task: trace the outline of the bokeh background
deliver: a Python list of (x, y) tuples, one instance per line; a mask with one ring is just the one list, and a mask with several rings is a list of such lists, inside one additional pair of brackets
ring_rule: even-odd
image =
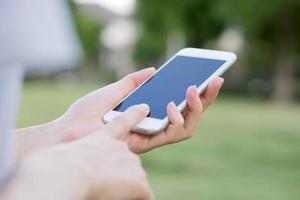
[(166, 146), (142, 155), (143, 163), (149, 176), (151, 184), (158, 199), (173, 200), (179, 199), (234, 200), (260, 199), (269, 200), (297, 200), (300, 195), (300, 38), (300, 0), (294, 0), (184, 0), (83, 0), (69, 1), (57, 0), (36, 2), (27, 0), (24, 4), (27, 10), (41, 17), (25, 21), (25, 14), (22, 21), (23, 29), (17, 31), (27, 41), (25, 51), (27, 60), (23, 63), (26, 67), (26, 75), (21, 102), (18, 126), (24, 127), (47, 122), (54, 119), (63, 113), (74, 100), (89, 92), (119, 79), (125, 75), (136, 70), (152, 66), (158, 67), (168, 58), (180, 49), (185, 47), (208, 48), (233, 51), (238, 55), (238, 61), (225, 75), (225, 84), (216, 103), (205, 112), (192, 139), (178, 144)]

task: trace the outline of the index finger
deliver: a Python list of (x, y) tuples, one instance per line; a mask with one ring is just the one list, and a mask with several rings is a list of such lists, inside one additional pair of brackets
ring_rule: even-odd
[(109, 135), (117, 139), (121, 139), (125, 138), (127, 134), (129, 134), (132, 129), (140, 122), (144, 119), (145, 119), (149, 112), (149, 106), (146, 104), (139, 104), (141, 105), (136, 105), (128, 108), (126, 111), (115, 118), (110, 122), (106, 125), (109, 132)]
[(200, 98), (202, 102), (204, 110), (215, 100), (218, 95), (220, 88), (221, 88), (224, 81), (224, 79), (220, 77), (216, 77), (211, 81), (207, 87), (207, 88), (203, 94), (201, 94)]
[(103, 106), (101, 108), (101, 113), (105, 113), (118, 103), (132, 91), (147, 79), (152, 76), (155, 72), (155, 67), (150, 67), (152, 68), (147, 68), (133, 73), (128, 75), (122, 79), (110, 85), (95, 91), (90, 94), (91, 96), (92, 94), (95, 99), (101, 100)]

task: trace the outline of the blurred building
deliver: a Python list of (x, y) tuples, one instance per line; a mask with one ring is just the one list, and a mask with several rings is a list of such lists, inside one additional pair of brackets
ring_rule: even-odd
[(70, 69), (76, 66), (80, 60), (82, 52), (78, 37), (74, 28), (71, 13), (70, 13), (68, 1), (64, 0), (42, 0), (44, 1), (28, 0), (24, 1), (20, 0), (5, 0), (1, 2), (0, 13), (0, 45), (0, 63), (4, 64), (15, 63), (19, 63), (26, 67), (26, 73), (31, 75), (40, 74), (45, 74)]
[(115, 72), (117, 78), (120, 78), (129, 73), (135, 70), (135, 65), (132, 58), (132, 54), (133, 50), (137, 37), (137, 26), (135, 21), (133, 17), (133, 13), (135, 4), (135, 0), (127, 0), (122, 2), (113, 0), (112, 1), (100, 0), (78, 0), (76, 1), (80, 6), (80, 11), (84, 14), (89, 16), (97, 20), (101, 23), (101, 31), (99, 37), (99, 65)]

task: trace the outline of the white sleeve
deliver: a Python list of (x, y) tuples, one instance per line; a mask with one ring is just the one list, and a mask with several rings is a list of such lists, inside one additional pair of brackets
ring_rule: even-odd
[(23, 75), (23, 70), (21, 66), (17, 64), (12, 64), (3, 66), (3, 62), (0, 67), (0, 189), (13, 170), (15, 158), (14, 149), (14, 136), (12, 132), (15, 125), (16, 116), (18, 108), (19, 100), (19, 93)]

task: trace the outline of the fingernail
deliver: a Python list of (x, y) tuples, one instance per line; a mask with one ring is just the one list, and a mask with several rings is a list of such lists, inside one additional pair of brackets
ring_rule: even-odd
[(193, 88), (193, 92), (195, 96), (198, 96), (198, 90), (196, 85), (193, 85), (192, 88)]
[(175, 109), (176, 109), (176, 105), (173, 100), (171, 103), (170, 101), (170, 105)]
[(224, 82), (224, 78), (220, 77), (219, 78), (219, 83), (221, 86)]
[(150, 109), (149, 105), (148, 105), (144, 103), (142, 104), (140, 104), (139, 107), (143, 110), (144, 110), (145, 113), (149, 113)]
[(170, 102), (172, 109), (172, 113), (178, 118), (180, 114), (180, 113), (175, 103), (174, 102), (173, 100), (172, 102)]

